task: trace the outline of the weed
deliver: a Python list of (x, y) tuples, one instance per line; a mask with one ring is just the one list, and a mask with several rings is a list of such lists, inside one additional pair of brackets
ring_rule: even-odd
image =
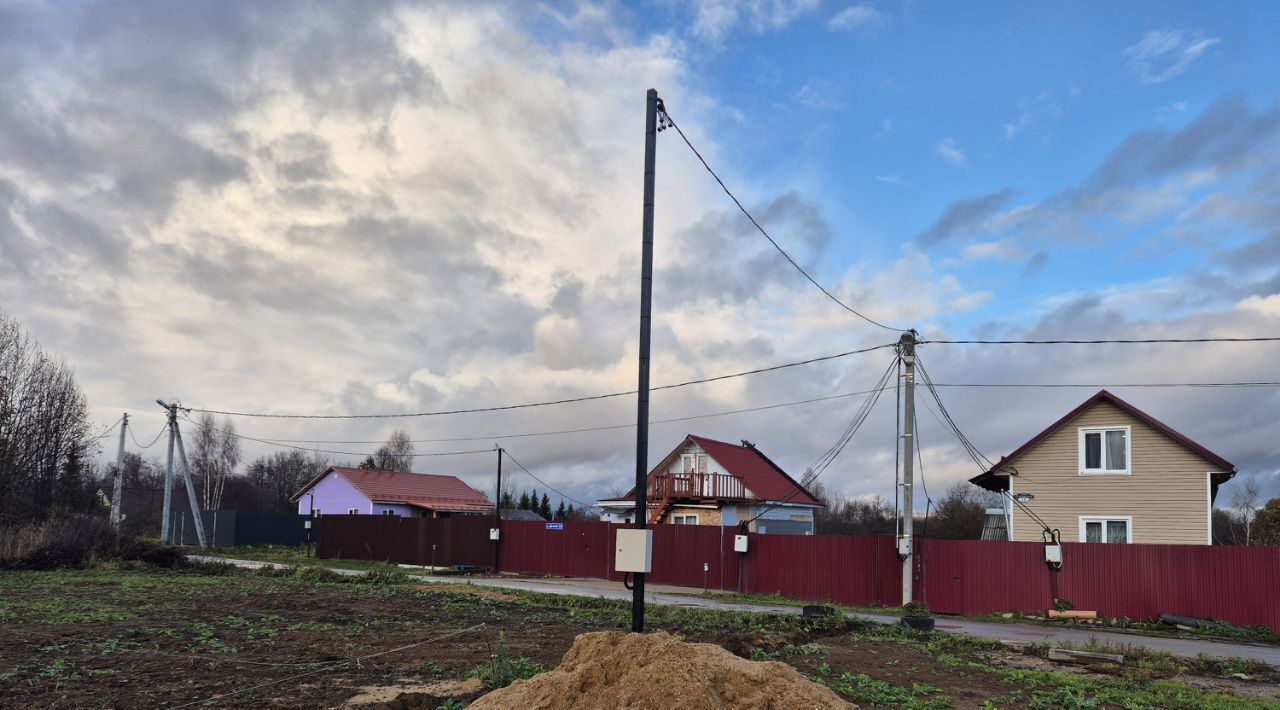
[(926, 710), (951, 707), (951, 700), (937, 688), (923, 683), (913, 683), (909, 689), (873, 678), (865, 674), (843, 673), (839, 677), (818, 679), (836, 692), (858, 702), (862, 702), (877, 706), (883, 706), (916, 710)]
[(470, 675), (478, 677), (486, 687), (491, 690), (505, 687), (516, 680), (528, 678), (543, 672), (546, 668), (526, 657), (511, 657), (505, 643), (505, 635), (500, 631), (496, 653), (492, 654), (490, 663), (476, 668)]
[(459, 710), (465, 706), (464, 702), (459, 701), (455, 698), (447, 698), (444, 702), (437, 706), (436, 710)]

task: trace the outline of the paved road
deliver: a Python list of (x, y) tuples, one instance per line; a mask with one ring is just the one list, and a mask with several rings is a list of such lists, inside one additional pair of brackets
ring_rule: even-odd
[[(1061, 628), (1029, 624), (986, 622), (953, 617), (938, 617), (937, 629), (952, 633), (994, 640), (1006, 639), (1035, 643), (1068, 642), (1082, 646), (1092, 638), (1104, 643), (1132, 645), (1185, 657), (1194, 657), (1200, 654), (1221, 658), (1234, 657), (1258, 661), (1280, 667), (1280, 647), (1262, 644), (1138, 635), (1100, 629)], [(466, 583), (489, 587), (523, 590), (550, 594), (629, 600), (632, 594), (618, 583), (601, 580), (573, 578), (548, 578), (544, 579), (438, 576), (423, 574), (419, 575), (425, 582)], [(800, 608), (793, 606), (735, 602), (702, 597), (688, 588), (665, 585), (646, 585), (646, 604), (762, 613), (799, 614)], [(288, 567), (288, 565), (191, 554), (191, 560), (229, 563), (244, 567)], [(849, 617), (880, 623), (898, 623), (897, 616), (865, 613), (848, 613)], [(333, 569), (337, 574), (360, 575), (362, 571)]]

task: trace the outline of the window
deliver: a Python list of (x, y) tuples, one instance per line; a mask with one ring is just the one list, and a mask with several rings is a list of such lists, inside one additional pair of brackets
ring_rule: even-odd
[(315, 517), (319, 517), (323, 514), (322, 513), (321, 509), (315, 507), (312, 511), (312, 515)]
[(348, 511), (349, 515), (358, 515), (359, 513), (359, 509), (355, 508), (350, 508)]
[(694, 454), (690, 453), (681, 455), (681, 468), (683, 473), (707, 473), (709, 456), (706, 454)]
[(1091, 543), (1132, 543), (1132, 516), (1098, 517), (1080, 516), (1080, 541)]
[(694, 525), (698, 525), (698, 519), (696, 514), (691, 514), (689, 515), (678, 515), (672, 516), (672, 522), (675, 524)]
[(382, 515), (387, 516), (391, 516), (396, 514), (394, 510), (388, 509), (384, 509), (381, 513)]
[(1109, 474), (1130, 474), (1129, 438), (1130, 430), (1128, 426), (1105, 428), (1081, 428), (1079, 436), (1079, 458), (1081, 475)]

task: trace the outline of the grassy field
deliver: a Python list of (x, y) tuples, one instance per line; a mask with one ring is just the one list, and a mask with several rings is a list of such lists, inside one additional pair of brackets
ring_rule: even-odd
[[(371, 692), (397, 698), (389, 707), (453, 707), (484, 690), (555, 665), (579, 632), (628, 627), (628, 605), (614, 601), (501, 591), (460, 584), (423, 584), (393, 568), (381, 567), (367, 578), (340, 578), (320, 568), (255, 572), (216, 566), (162, 571), (135, 564), (114, 564), (83, 570), (0, 573), (0, 698), (16, 707), (177, 707), (220, 696), (219, 707), (328, 707)], [(813, 627), (800, 618), (654, 606), (648, 612), (651, 628), (671, 631), (689, 639), (717, 643), (746, 658), (782, 660), (863, 707), (1280, 708), (1276, 684), (1220, 678), (1242, 670), (1258, 673), (1267, 669), (1191, 663), (1149, 653), (1120, 666), (1062, 671), (1038, 657), (980, 641), (835, 620)], [(434, 696), (431, 683), (472, 678), (477, 690), (457, 701)]]

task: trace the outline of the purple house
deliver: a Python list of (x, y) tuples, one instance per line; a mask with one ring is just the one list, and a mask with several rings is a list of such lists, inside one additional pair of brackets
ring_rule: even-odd
[(299, 515), (396, 515), (404, 517), (450, 517), (462, 515), (493, 515), (494, 506), (485, 495), (453, 476), (332, 467), (310, 482), (289, 500), (297, 502)]

